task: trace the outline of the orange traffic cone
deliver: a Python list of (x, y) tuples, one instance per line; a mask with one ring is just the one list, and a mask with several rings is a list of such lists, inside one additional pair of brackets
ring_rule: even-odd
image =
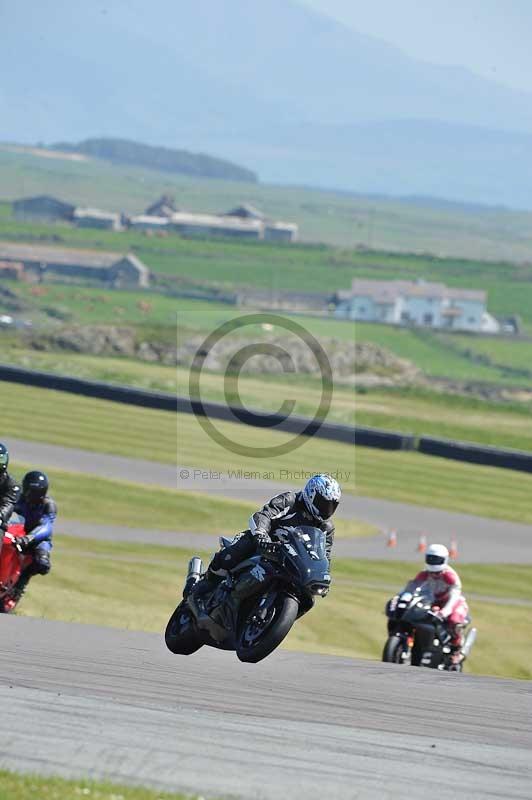
[(392, 547), (396, 547), (397, 543), (397, 535), (396, 531), (393, 530), (389, 532), (387, 542), (387, 547), (392, 548)]
[(421, 553), (425, 553), (427, 548), (427, 539), (426, 535), (422, 534), (423, 535), (420, 535), (418, 544), (417, 548), (417, 552)]
[(455, 537), (454, 536), (451, 540), (450, 544), (449, 553), (450, 558), (456, 560), (458, 557), (458, 550), (457, 541)]

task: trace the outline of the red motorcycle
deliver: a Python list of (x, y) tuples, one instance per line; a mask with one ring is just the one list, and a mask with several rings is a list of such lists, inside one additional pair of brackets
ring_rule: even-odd
[(25, 534), (23, 523), (15, 523), (10, 525), (3, 535), (2, 548), (0, 552), (0, 613), (10, 613), (15, 609), (20, 599), (15, 592), (15, 587), (23, 569), (31, 564), (33, 556), (29, 553), (23, 553), (17, 543), (17, 539)]

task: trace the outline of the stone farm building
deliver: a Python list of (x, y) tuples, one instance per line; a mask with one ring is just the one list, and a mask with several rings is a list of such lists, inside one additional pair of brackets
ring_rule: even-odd
[(165, 195), (147, 208), (143, 214), (133, 216), (128, 219), (120, 213), (91, 208), (76, 207), (57, 198), (45, 195), (20, 199), (12, 203), (13, 213), (16, 218), (28, 221), (69, 221), (81, 228), (93, 228), (119, 231), (128, 226), (136, 230), (176, 232), (186, 236), (209, 237), (225, 237), (284, 242), (297, 241), (298, 224), (268, 219), (260, 210), (249, 204), (241, 204), (222, 214), (188, 212), (178, 208), (171, 196)]
[(484, 332), (495, 333), (499, 331), (499, 323), (486, 309), (487, 296), (484, 290), (460, 289), (450, 288), (440, 283), (431, 283), (422, 280), (415, 282), (401, 280), (391, 281), (359, 280), (354, 279), (350, 290), (337, 292), (336, 316), (361, 321), (386, 323), (390, 324), (423, 326), (439, 329)]
[(176, 205), (173, 196), (164, 194), (159, 199), (159, 200), (149, 206), (144, 213), (147, 216), (169, 218), (179, 210)]
[(0, 278), (6, 278), (14, 280), (24, 280), (24, 266), (21, 262), (11, 261), (0, 261)]
[(249, 204), (242, 204), (225, 213), (224, 216), (236, 217), (243, 218), (261, 220), (265, 220), (265, 215), (257, 208)]
[(141, 230), (160, 230), (173, 231), (186, 236), (208, 237), (212, 236), (285, 242), (294, 242), (298, 237), (298, 224), (267, 219), (263, 213), (251, 205), (245, 204), (238, 206), (223, 214), (199, 213), (176, 210), (172, 199), (164, 195), (160, 200), (147, 208), (144, 214), (131, 217), (129, 221), (131, 228)]
[(122, 226), (121, 223), (121, 217), (120, 213), (101, 211), (103, 210), (88, 208), (76, 208), (73, 213), (73, 220), (78, 227), (83, 228), (91, 228), (113, 230), (120, 230)]
[(149, 285), (149, 270), (135, 255), (35, 245), (15, 244), (0, 241), (0, 261), (5, 264), (14, 263), (23, 265), (25, 275), (31, 278), (41, 280), (49, 276), (78, 280), (97, 281), (117, 288), (125, 287), (144, 288)]
[(13, 214), (17, 219), (30, 221), (39, 220), (51, 221), (56, 220), (72, 220), (75, 209), (74, 205), (48, 195), (39, 195), (39, 196), (23, 198), (13, 202), (12, 206)]

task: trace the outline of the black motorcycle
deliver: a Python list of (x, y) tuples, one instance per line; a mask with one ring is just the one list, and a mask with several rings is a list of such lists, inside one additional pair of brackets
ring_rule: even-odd
[[(295, 621), (313, 608), (315, 597), (326, 595), (330, 584), (329, 563), (327, 558), (325, 533), (314, 526), (280, 528), (275, 533), (275, 540), (269, 550), (250, 557), (238, 565), (213, 589), (205, 593), (194, 591), (195, 584), (203, 577), (203, 564), (200, 558), (194, 556), (190, 561), (183, 599), (170, 618), (165, 633), (165, 641), (168, 649), (177, 654), (190, 655), (204, 645), (226, 650), (235, 650), (240, 661), (255, 663), (267, 657), (285, 638)], [(224, 548), (234, 541), (221, 537), (220, 542)]]
[(415, 666), (423, 666), (435, 669), (462, 672), (463, 662), (470, 652), (476, 638), (476, 628), (471, 628), (467, 633), (462, 650), (463, 660), (457, 664), (453, 663), (451, 657), (450, 636), (441, 620), (433, 610), (434, 599), (431, 593), (425, 591), (418, 586), (413, 592), (405, 591), (388, 602), (385, 609), (388, 620), (388, 637), (383, 650), (382, 661)]

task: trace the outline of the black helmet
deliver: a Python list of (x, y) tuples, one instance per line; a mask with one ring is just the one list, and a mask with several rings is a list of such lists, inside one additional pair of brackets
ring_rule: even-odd
[(24, 476), (22, 486), (22, 493), (25, 500), (32, 504), (36, 504), (42, 501), (46, 495), (49, 485), (47, 476), (43, 472), (37, 471), (30, 471)]
[(9, 452), (4, 444), (0, 443), (0, 475), (6, 472), (9, 462)]

